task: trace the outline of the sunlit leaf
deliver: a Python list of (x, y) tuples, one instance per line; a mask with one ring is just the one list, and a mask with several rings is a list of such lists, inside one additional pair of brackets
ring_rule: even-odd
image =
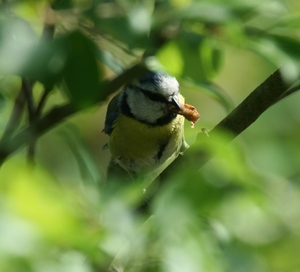
[[(216, 73), (220, 66), (222, 53), (213, 43), (209, 41), (205, 38), (193, 33), (184, 33), (181, 38), (177, 41), (176, 46), (174, 44), (171, 48), (171, 50), (165, 52), (169, 53), (173, 53), (175, 57), (172, 61), (172, 55), (170, 55), (169, 60), (170, 64), (174, 63), (173, 71), (178, 72), (180, 67), (182, 70), (181, 76), (199, 83), (200, 82), (206, 82), (210, 80)], [(166, 57), (162, 56), (163, 52), (161, 52), (160, 57), (166, 64), (168, 60), (168, 54)], [(177, 48), (180, 50), (180, 56), (178, 51), (176, 52)], [(181, 56), (182, 61), (177, 57)], [(177, 60), (180, 63), (175, 64)], [(172, 65), (168, 64), (169, 68)]]
[(183, 71), (184, 60), (183, 60), (180, 49), (177, 43), (175, 42), (170, 42), (158, 51), (157, 55), (158, 59), (160, 62), (166, 69), (169, 73), (175, 76), (181, 76)]
[(219, 46), (218, 46), (216, 41), (208, 39), (204, 39), (200, 44), (199, 49), (200, 57), (202, 64), (203, 68), (203, 72), (206, 74), (206, 78), (208, 79), (212, 79), (217, 73), (220, 69), (222, 60), (223, 53)]
[[(28, 183), (28, 176), (25, 175), (21, 178), (15, 179), (9, 190), (10, 201), (9, 204), (15, 211), (28, 220), (35, 222), (40, 229), (51, 239), (60, 239), (66, 231), (70, 231), (68, 235), (66, 235), (65, 239), (71, 241), (74, 234), (80, 225), (80, 223), (76, 217), (63, 201), (59, 200), (56, 192), (51, 190), (51, 186), (49, 189), (47, 183), (37, 184), (36, 181), (32, 180)], [(73, 229), (72, 232), (69, 230)], [(48, 191), (45, 189), (48, 188)]]

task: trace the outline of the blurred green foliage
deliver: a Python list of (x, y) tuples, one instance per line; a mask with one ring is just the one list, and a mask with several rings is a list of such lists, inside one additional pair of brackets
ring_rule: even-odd
[[(22, 1), (2, 1), (0, 15), (0, 129), (4, 132), (20, 87), (21, 77), (30, 79), (34, 104), (38, 104), (45, 88), (48, 94), (42, 113), (67, 102), (85, 110), (72, 117), (38, 139), (35, 157), (35, 166), (25, 163), (26, 149), (7, 159), (0, 170), (0, 271), (62, 271), (83, 272), (106, 271), (110, 265), (126, 267), (125, 271), (168, 271), (175, 272), (224, 271), (263, 272), (300, 271), (298, 253), (300, 249), (300, 175), (299, 171), (300, 151), (300, 121), (299, 94), (280, 102), (269, 110), (233, 143), (224, 148), (225, 134), (202, 144), (214, 158), (195, 174), (187, 168), (176, 171), (156, 194), (150, 207), (151, 216), (135, 211), (143, 200), (143, 184), (105, 184), (104, 177), (109, 154), (101, 149), (108, 139), (102, 133), (105, 114), (105, 105), (90, 107), (99, 100), (105, 80), (121, 73), (143, 57), (153, 69), (165, 70), (177, 77), (187, 102), (197, 107), (202, 118), (193, 130), (186, 124), (186, 140), (192, 144), (202, 127), (211, 128), (273, 71), (283, 64), (282, 71), (286, 81), (293, 82), (299, 78), (300, 34), (300, 5), (298, 0), (210, 0), (194, 1), (190, 0), (98, 1), (79, 0), (37, 1), (32, 0)], [(45, 27), (55, 23), (56, 30), (53, 38), (46, 37)], [(27, 113), (21, 113), (21, 127), (27, 126)]]

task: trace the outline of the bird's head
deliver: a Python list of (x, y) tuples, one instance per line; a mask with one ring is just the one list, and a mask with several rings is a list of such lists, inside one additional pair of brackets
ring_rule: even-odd
[(125, 87), (123, 93), (123, 100), (126, 104), (125, 111), (134, 118), (150, 125), (163, 125), (169, 123), (178, 115), (174, 112), (179, 108), (179, 84), (175, 77), (165, 74), (151, 72)]

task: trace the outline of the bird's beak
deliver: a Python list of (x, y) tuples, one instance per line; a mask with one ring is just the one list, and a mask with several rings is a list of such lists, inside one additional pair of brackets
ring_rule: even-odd
[(180, 109), (180, 105), (178, 100), (178, 96), (171, 96), (169, 99), (169, 104), (170, 108), (173, 108), (174, 110), (178, 110)]

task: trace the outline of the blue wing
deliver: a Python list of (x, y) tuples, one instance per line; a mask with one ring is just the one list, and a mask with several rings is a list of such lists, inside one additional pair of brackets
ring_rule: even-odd
[(117, 95), (109, 102), (106, 114), (105, 125), (104, 130), (103, 128), (104, 133), (108, 134), (109, 135), (111, 134), (114, 128), (114, 124), (116, 120), (119, 115), (120, 111), (119, 103), (119, 99), (120, 93)]

